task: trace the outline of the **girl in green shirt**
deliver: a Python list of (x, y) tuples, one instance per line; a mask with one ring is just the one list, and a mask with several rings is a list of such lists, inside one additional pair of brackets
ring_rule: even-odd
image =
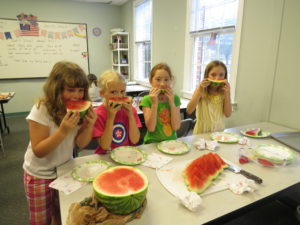
[(144, 96), (139, 105), (143, 111), (144, 118), (146, 127), (147, 127), (147, 132), (144, 138), (144, 144), (158, 142), (166, 140), (172, 140), (177, 138), (176, 132), (180, 127), (180, 100), (179, 96), (175, 95), (171, 87), (172, 82), (174, 78), (170, 68), (167, 64), (161, 63), (153, 67), (151, 71), (149, 80), (152, 87), (150, 90), (149, 95)]

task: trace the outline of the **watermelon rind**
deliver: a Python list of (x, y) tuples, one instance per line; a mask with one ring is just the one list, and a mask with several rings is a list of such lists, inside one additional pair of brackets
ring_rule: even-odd
[[(168, 141), (163, 141), (157, 144), (157, 146), (158, 150), (164, 153), (170, 154), (173, 155), (178, 155), (186, 153), (190, 150), (190, 145), (189, 145), (186, 143), (182, 141), (176, 140), (166, 140)], [(180, 144), (184, 146), (185, 148), (181, 151), (171, 151), (166, 148), (166, 146), (171, 145), (173, 144)]]
[[(80, 100), (77, 102), (83, 103), (81, 102), (85, 102), (84, 108), (83, 106), (82, 108), (78, 110), (79, 109), (72, 109), (68, 108), (68, 102), (66, 103), (67, 111), (67, 112), (72, 111), (70, 112), (74, 112), (78, 111), (79, 113), (80, 119), (82, 119), (86, 114), (88, 110), (91, 106), (92, 105), (91, 101), (81, 100)], [(71, 102), (73, 103), (71, 104), (76, 104), (75, 102), (77, 101), (68, 101)]]
[(288, 148), (278, 145), (266, 144), (262, 144), (253, 147), (253, 154), (258, 158), (267, 160), (275, 164), (279, 164), (281, 165), (288, 164), (292, 162), (295, 156), (294, 157), (294, 152)]
[[(97, 166), (100, 165), (104, 168), (102, 169), (104, 170), (112, 166), (112, 164), (106, 161), (102, 160), (91, 160), (79, 165), (72, 169), (71, 176), (76, 180), (84, 182), (92, 182), (95, 178), (97, 176), (90, 176), (87, 174), (84, 176), (80, 175), (80, 170), (83, 169), (87, 168), (87, 170), (90, 170), (94, 172)], [(103, 171), (100, 171), (99, 171), (99, 173)]]
[[(111, 151), (110, 156), (115, 162), (125, 165), (130, 165), (128, 166), (141, 164), (146, 161), (147, 157), (147, 153), (140, 149), (136, 147), (130, 146), (121, 146), (116, 148)], [(137, 162), (130, 162), (123, 160), (122, 160), (117, 157), (116, 156), (117, 151), (121, 151), (124, 150), (128, 150), (139, 151), (137, 152), (141, 153), (142, 158), (143, 159)]]
[(260, 135), (252, 135), (245, 133), (248, 131), (256, 129), (257, 128), (248, 128), (240, 130), (240, 133), (245, 136), (253, 138), (265, 138), (270, 136), (272, 134), (268, 131), (262, 130), (261, 131)]
[[(148, 180), (145, 174), (140, 170), (139, 169), (127, 166), (114, 166), (116, 167), (111, 167), (101, 173), (97, 176), (93, 182), (93, 188), (96, 199), (107, 209), (112, 213), (117, 214), (128, 214), (132, 212), (142, 206), (143, 203), (146, 198), (146, 196), (148, 188)], [(142, 177), (144, 181), (144, 185), (140, 190), (131, 192), (127, 194), (123, 195), (114, 195), (107, 193), (105, 193), (98, 188), (97, 185), (97, 179), (101, 177), (104, 173), (109, 173), (118, 168), (124, 168), (132, 170), (137, 173)], [(120, 177), (121, 180), (124, 177)]]
[[(225, 163), (221, 157), (215, 153), (207, 153), (194, 160), (189, 164), (188, 164), (186, 168), (182, 173), (184, 180), (185, 184), (187, 187), (189, 191), (195, 192), (199, 194), (203, 193), (212, 183), (212, 181), (218, 177), (228, 165)], [(199, 182), (201, 182), (201, 186), (200, 184)]]
[[(215, 132), (211, 134), (210, 137), (212, 140), (216, 140), (219, 142), (224, 143), (237, 143), (241, 138), (242, 137), (238, 135), (233, 133), (227, 132)], [(218, 140), (215, 138), (218, 136), (227, 136), (231, 138), (233, 139), (231, 140)]]
[(216, 86), (220, 86), (219, 85), (224, 83), (226, 81), (224, 80), (218, 80), (208, 79), (208, 81), (210, 81), (212, 85)]

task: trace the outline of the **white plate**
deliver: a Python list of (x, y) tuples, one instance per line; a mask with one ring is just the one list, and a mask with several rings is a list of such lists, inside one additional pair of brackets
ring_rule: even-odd
[(72, 174), (71, 172), (73, 178), (79, 181), (82, 181), (89, 182), (93, 181), (96, 176), (100, 173), (112, 165), (109, 162), (101, 160), (93, 160), (84, 163), (74, 168), (73, 167)]
[[(172, 194), (177, 197), (189, 192), (188, 188), (184, 182), (184, 179), (182, 173), (186, 166), (193, 160), (188, 160), (186, 161), (176, 162), (172, 163), (172, 162), (156, 170), (156, 174), (159, 180), (164, 187)], [(204, 192), (200, 194), (202, 196), (228, 189), (227, 183), (234, 182), (240, 179), (245, 179), (242, 175), (231, 172), (226, 169), (222, 173), (216, 180), (212, 181), (212, 183)]]
[(262, 144), (253, 147), (253, 154), (259, 159), (265, 159), (273, 163), (278, 164), (285, 164), (290, 163), (292, 162), (294, 158), (294, 154), (292, 150), (286, 147), (285, 147), (278, 145), (266, 144)]
[(143, 163), (147, 158), (147, 153), (136, 147), (128, 146), (122, 146), (112, 150), (110, 156), (115, 162), (125, 165), (137, 165)]
[(241, 137), (238, 135), (233, 133), (225, 132), (216, 132), (212, 133), (210, 137), (211, 137), (212, 140), (217, 140), (218, 142), (227, 143), (234, 143), (238, 142)]
[(162, 152), (169, 154), (177, 155), (179, 154), (183, 154), (189, 151), (190, 147), (188, 144), (182, 141), (176, 140), (171, 140), (167, 141), (163, 141), (157, 144), (157, 148)]
[(245, 132), (256, 129), (257, 128), (246, 128), (248, 129), (244, 129), (240, 130), (240, 133), (245, 136), (255, 138), (264, 138), (270, 136), (271, 134), (269, 131), (261, 130), (261, 135), (255, 135), (257, 136), (248, 134)]

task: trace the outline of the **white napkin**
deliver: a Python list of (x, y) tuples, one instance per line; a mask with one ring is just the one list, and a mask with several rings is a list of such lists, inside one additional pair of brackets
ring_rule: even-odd
[(199, 195), (194, 192), (185, 192), (178, 196), (178, 197), (180, 200), (181, 204), (182, 204), (190, 210), (194, 212), (199, 211), (201, 209), (202, 199)]
[(196, 147), (196, 149), (200, 150), (207, 149), (213, 151), (215, 151), (218, 144), (219, 143), (215, 140), (213, 141), (209, 141), (202, 138), (192, 144)]
[(232, 181), (226, 184), (227, 187), (235, 194), (243, 194), (245, 192), (252, 192), (256, 190), (257, 188), (257, 187), (254, 181), (250, 179), (244, 178), (243, 179), (235, 180), (237, 181)]
[(156, 169), (157, 167), (157, 169), (170, 162), (173, 158), (165, 156), (160, 155), (156, 153), (150, 153), (152, 154), (148, 155), (147, 159), (142, 165)]
[(50, 187), (63, 192), (67, 195), (68, 195), (73, 192), (86, 185), (88, 183), (86, 182), (75, 181), (71, 175), (71, 171), (59, 177), (49, 184), (49, 188)]
[(239, 139), (238, 143), (241, 145), (245, 145), (250, 146), (251, 145), (250, 142), (249, 138), (245, 137), (243, 137)]

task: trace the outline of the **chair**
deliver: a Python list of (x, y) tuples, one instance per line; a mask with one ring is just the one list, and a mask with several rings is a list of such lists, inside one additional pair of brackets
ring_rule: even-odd
[[(86, 147), (84, 147), (84, 149), (89, 150), (95, 150), (98, 146), (98, 144), (97, 139), (92, 138), (92, 139)], [(73, 149), (73, 158), (75, 158), (79, 156), (79, 151), (81, 150), (76, 144)]]
[(138, 97), (144, 97), (144, 96), (149, 94), (149, 91), (144, 91), (140, 92), (137, 96)]
[(180, 128), (175, 132), (177, 132), (177, 136), (178, 138), (187, 136), (190, 130), (193, 128), (194, 124), (194, 120), (190, 118), (186, 118), (188, 119), (181, 120)]

